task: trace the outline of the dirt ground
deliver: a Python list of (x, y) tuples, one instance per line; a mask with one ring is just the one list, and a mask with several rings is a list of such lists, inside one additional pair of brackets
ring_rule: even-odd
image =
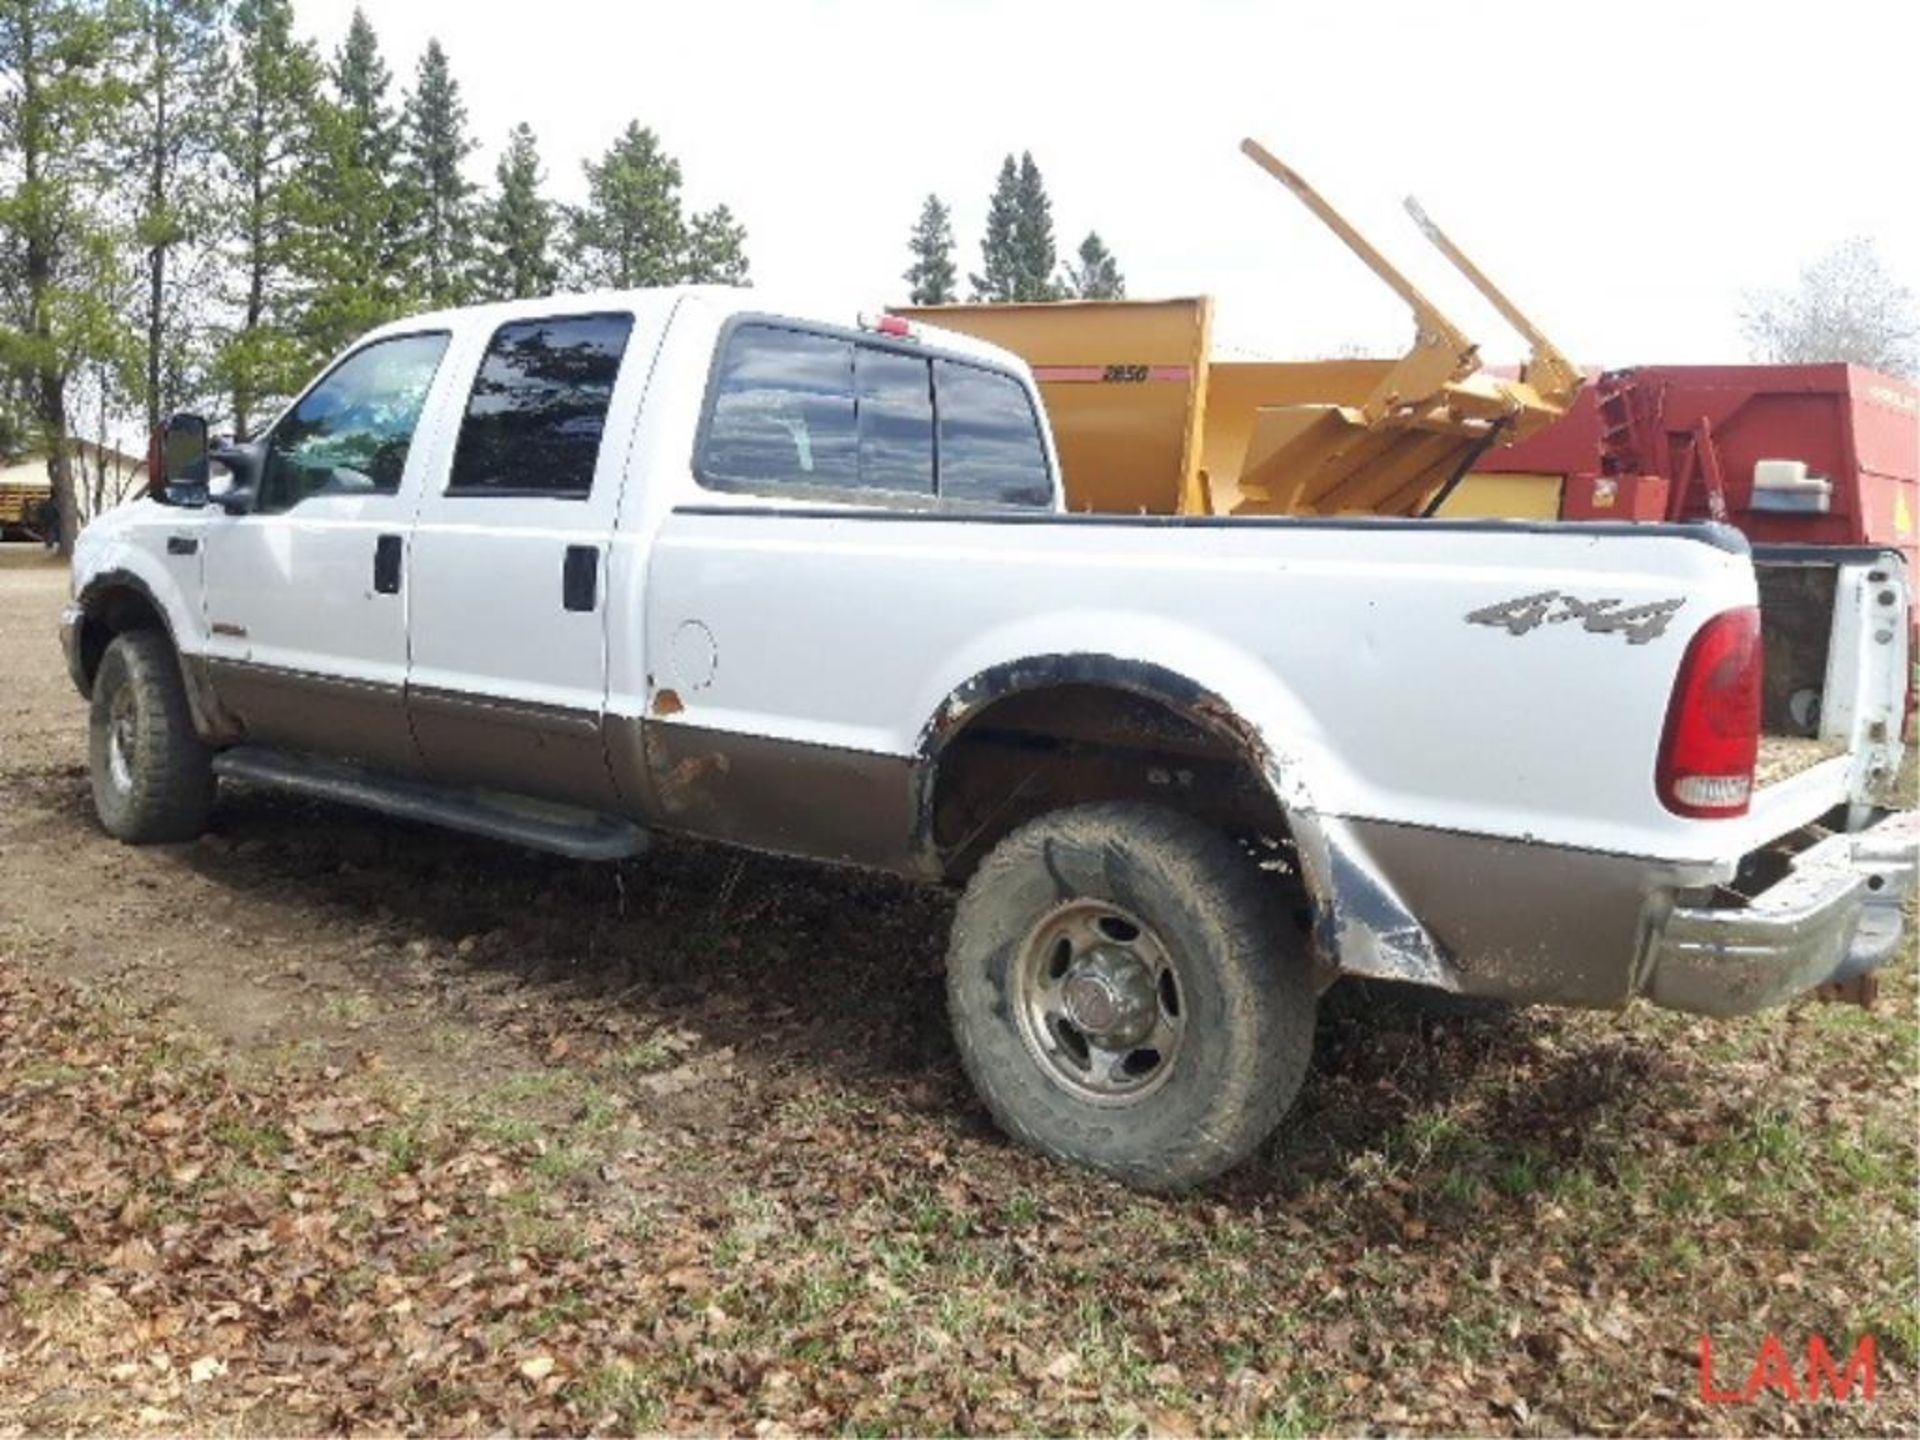
[[(1874, 1012), (1815, 1005), (1722, 1025), (1651, 1012), (1435, 1014), (1389, 995), (1335, 993), (1323, 1011), (1317, 1068), (1297, 1111), (1259, 1160), (1203, 1194), (1157, 1200), (1045, 1164), (999, 1138), (965, 1085), (945, 1030), (941, 967), (949, 899), (888, 882), (673, 843), (620, 867), (572, 864), (273, 794), (229, 788), (203, 842), (138, 850), (111, 843), (93, 823), (84, 762), (84, 719), (52, 635), (66, 577), (15, 546), (0, 550), (0, 1432), (577, 1431), (1315, 1433), (1913, 1433), (1920, 1428), (1916, 963), (1896, 967)], [(1801, 1380), (1812, 1336), (1843, 1358), (1873, 1336), (1875, 1398), (1737, 1397), (1769, 1335), (1786, 1345)], [(1720, 1402), (1702, 1399), (1701, 1337), (1712, 1342)]]

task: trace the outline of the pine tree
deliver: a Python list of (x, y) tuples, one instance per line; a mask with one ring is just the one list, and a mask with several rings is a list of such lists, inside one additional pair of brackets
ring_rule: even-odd
[(1125, 283), (1114, 256), (1095, 231), (1090, 231), (1078, 249), (1078, 264), (1068, 263), (1065, 289), (1068, 294), (1084, 299), (1120, 299), (1125, 297)]
[(205, 102), (208, 96), (224, 93), (222, 18), (216, 0), (137, 0), (133, 10), (129, 153), (143, 182), (133, 236), (144, 253), (146, 281), (137, 309), (144, 345), (142, 392), (149, 432), (199, 385), (196, 369), (206, 337), (203, 319), (212, 266), (205, 239), (213, 217), (213, 166), (218, 108)]
[(956, 273), (953, 256), (955, 246), (949, 208), (935, 195), (929, 193), (909, 241), (913, 262), (903, 277), (910, 285), (910, 303), (917, 305), (951, 304), (956, 298)]
[(744, 250), (745, 231), (724, 203), (709, 211), (696, 214), (688, 228), (681, 276), (688, 282), (743, 286), (749, 284), (749, 264)]
[(1050, 201), (1039, 170), (1029, 151), (1021, 156), (1017, 187), (1018, 200), (1013, 236), (1018, 278), (1015, 298), (1024, 301), (1043, 301), (1058, 298), (1059, 292), (1055, 282), (1056, 252)]
[(125, 353), (126, 331), (113, 300), (125, 283), (104, 197), (113, 169), (103, 143), (123, 116), (128, 93), (113, 71), (125, 37), (125, 11), (79, 0), (0, 0), (0, 74), (7, 78), (0, 96), (0, 368), (19, 395), (35, 447), (45, 449), (62, 550), (70, 553), (78, 518), (71, 447), (70, 386), (82, 365)]
[(400, 133), (385, 96), (392, 80), (365, 12), (356, 8), (346, 41), (336, 54), (331, 76), (333, 94), (316, 108), (312, 159), (298, 189), (296, 205), (301, 241), (298, 264), (305, 295), (299, 329), (311, 363), (333, 353), (367, 330), (409, 310), (413, 300), (408, 284), (407, 246), (409, 225), (404, 187), (393, 183)]
[(558, 283), (558, 269), (553, 256), (555, 209), (541, 194), (543, 180), (534, 131), (524, 122), (514, 127), (496, 167), (496, 189), (484, 207), (479, 225), (483, 249), (482, 288), (491, 299), (527, 298), (549, 293)]
[(671, 284), (682, 278), (687, 238), (679, 194), (682, 175), (677, 161), (665, 153), (653, 131), (633, 121), (600, 159), (583, 163), (589, 191), (586, 204), (570, 212), (570, 266), (574, 282), (584, 288), (627, 288)]
[(1059, 298), (1054, 278), (1056, 259), (1050, 204), (1040, 172), (1030, 153), (1023, 153), (1017, 163), (1010, 153), (1003, 162), (990, 203), (986, 234), (982, 244), (983, 272), (970, 277), (975, 300), (996, 303), (1045, 301)]
[(1019, 299), (1019, 256), (1016, 236), (1020, 203), (1020, 181), (1018, 165), (1010, 153), (1005, 157), (990, 201), (985, 233), (982, 243), (982, 271), (969, 276), (974, 301), (1005, 303)]
[(406, 253), (415, 269), (413, 289), (435, 308), (459, 304), (470, 291), (473, 254), (472, 185), (464, 175), (463, 164), (476, 146), (466, 131), (466, 111), (439, 40), (431, 38), (419, 63), (414, 90), (406, 98), (400, 138), (400, 178), (405, 190), (400, 204), (408, 229)]
[(355, 129), (354, 157), (375, 172), (385, 174), (398, 151), (400, 137), (386, 99), (392, 76), (380, 53), (377, 36), (363, 10), (356, 5), (345, 41), (336, 55), (332, 77), (337, 94), (337, 104)]
[(294, 331), (292, 272), (298, 185), (308, 158), (322, 67), (314, 47), (293, 37), (291, 0), (239, 0), (232, 17), (234, 52), (218, 144), (223, 163), (227, 228), (235, 237), (230, 260), (230, 304), (236, 317), (221, 347), (216, 369), (230, 394), (236, 438), (249, 438), (255, 413), (292, 393), (303, 377), (304, 359)]

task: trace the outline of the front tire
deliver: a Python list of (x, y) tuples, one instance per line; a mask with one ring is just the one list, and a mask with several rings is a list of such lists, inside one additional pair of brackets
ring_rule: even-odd
[(972, 877), (957, 913), (948, 960), (949, 1008), (962, 1061), (1002, 1129), (1048, 1156), (1095, 1169), (1147, 1190), (1176, 1190), (1209, 1181), (1249, 1156), (1276, 1126), (1298, 1093), (1311, 1057), (1316, 995), (1303, 939), (1274, 894), (1273, 882), (1228, 837), (1183, 814), (1147, 804), (1105, 803), (1060, 810), (1031, 822), (1001, 841)]
[(89, 744), (90, 775), (96, 811), (104, 828), (119, 840), (137, 844), (187, 841), (204, 832), (216, 794), (211, 752), (195, 732), (177, 657), (166, 637), (155, 631), (131, 631), (114, 638), (103, 656), (92, 687)]

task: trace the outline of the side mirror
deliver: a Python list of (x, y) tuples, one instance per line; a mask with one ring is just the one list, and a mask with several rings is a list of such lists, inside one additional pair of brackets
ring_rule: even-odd
[(210, 439), (208, 423), (204, 416), (179, 412), (165, 420), (157, 430), (149, 456), (152, 490), (156, 497), (178, 505), (204, 505), (208, 499)]

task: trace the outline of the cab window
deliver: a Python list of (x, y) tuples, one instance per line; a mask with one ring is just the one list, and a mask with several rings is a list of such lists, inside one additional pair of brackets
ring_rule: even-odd
[(1052, 482), (1038, 421), (1024, 385), (1005, 373), (917, 353), (916, 349), (755, 321), (735, 325), (727, 335), (717, 367), (695, 468), (700, 480), (710, 487), (776, 494), (821, 491), (923, 499), (944, 498), (999, 506), (1046, 507), (1052, 502)]
[(591, 314), (505, 323), (494, 333), (475, 379), (454, 454), (447, 494), (584, 498), (590, 493), (611, 398), (633, 326), (632, 314)]
[(1052, 499), (1052, 482), (1038, 421), (1027, 389), (1009, 374), (942, 359), (934, 362), (938, 418), (939, 493), (946, 499), (1020, 507), (1048, 506)]
[(836, 489), (856, 489), (860, 483), (852, 344), (841, 338), (759, 324), (735, 327), (729, 338), (718, 373), (700, 461), (702, 479), (724, 487), (745, 488), (799, 486)]
[(398, 491), (419, 417), (450, 338), (443, 331), (378, 340), (349, 355), (295, 405), (271, 432), (256, 510), (267, 513), (284, 511), (315, 495), (391, 495)]

